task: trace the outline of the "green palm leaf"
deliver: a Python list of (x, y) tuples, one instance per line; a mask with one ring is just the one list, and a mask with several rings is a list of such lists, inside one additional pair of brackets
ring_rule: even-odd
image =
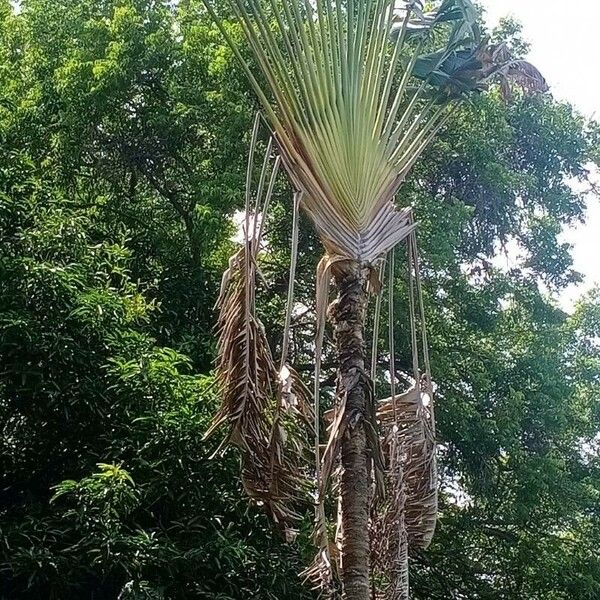
[[(239, 23), (261, 74), (255, 73), (245, 60), (209, 0), (204, 0), (244, 67), (261, 102), (291, 180), (304, 194), (303, 203), (329, 253), (370, 263), (401, 241), (411, 230), (407, 211), (395, 209), (393, 198), (404, 177), (449, 114), (448, 75), (440, 80), (439, 71), (458, 52), (468, 52), (480, 42), (471, 0), (444, 0), (435, 12), (424, 13), (419, 2), (406, 2), (400, 10), (394, 0), (349, 0), (343, 3), (320, 0), (227, 0)], [(442, 48), (438, 53), (430, 53), (430, 68), (419, 82), (415, 70), (425, 46), (431, 47), (439, 37)], [(264, 89), (258, 79), (266, 81)]]

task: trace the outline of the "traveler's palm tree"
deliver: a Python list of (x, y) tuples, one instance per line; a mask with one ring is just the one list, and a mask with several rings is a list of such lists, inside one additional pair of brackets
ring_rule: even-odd
[[(512, 79), (528, 90), (545, 89), (544, 79), (530, 64), (513, 60), (504, 46), (491, 46), (481, 37), (471, 0), (446, 0), (426, 3), (389, 0), (203, 0), (242, 65), (257, 96), (283, 166), (297, 192), (297, 204), (309, 216), (326, 250), (318, 272), (317, 320), (323, 322), (329, 281), (333, 279), (338, 294), (328, 313), (333, 324), (338, 358), (338, 398), (329, 441), (322, 461), (321, 492), (335, 461), (341, 455), (341, 577), (346, 600), (366, 600), (371, 597), (369, 569), (373, 471), (380, 462), (378, 425), (385, 429), (386, 417), (376, 418), (369, 374), (365, 367), (365, 320), (368, 291), (379, 289), (378, 265), (391, 250), (409, 235), (414, 227), (409, 209), (396, 207), (394, 197), (412, 166), (451, 114), (454, 107), (471, 92), (481, 89), (493, 78)], [(261, 230), (247, 218), (247, 245), (233, 260), (222, 300), (220, 370), (226, 398), (216, 423), (231, 422), (231, 440), (244, 450), (244, 483), (251, 496), (265, 505), (275, 519), (283, 523), (294, 516), (289, 506), (300, 484), (298, 461), (284, 456), (285, 434), (279, 411), (274, 417), (267, 405), (280, 378), (253, 310), (253, 287)], [(416, 479), (399, 487), (396, 496), (409, 504), (407, 515), (421, 501), (431, 507), (431, 483), (424, 492), (410, 466), (404, 465)], [(307, 394), (293, 370), (286, 369), (295, 407), (307, 420), (311, 417), (305, 407)], [(433, 452), (433, 444), (400, 453), (390, 437), (384, 445), (389, 468), (392, 453), (432, 464), (418, 452)], [(394, 396), (394, 419), (410, 419), (412, 399)], [(416, 518), (413, 527), (426, 529), (415, 543), (428, 544), (433, 520)], [(252, 59), (246, 59), (231, 26), (231, 14), (243, 35)], [(389, 584), (386, 598), (401, 598), (406, 592)], [(403, 474), (388, 472), (388, 488)], [(258, 190), (266, 188), (264, 170)], [(218, 13), (225, 4), (229, 16)]]

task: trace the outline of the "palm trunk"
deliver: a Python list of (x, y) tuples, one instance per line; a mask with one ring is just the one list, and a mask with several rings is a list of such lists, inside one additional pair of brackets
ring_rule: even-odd
[(342, 575), (344, 600), (369, 600), (370, 593), (369, 572), (369, 503), (370, 473), (365, 422), (368, 405), (369, 379), (365, 369), (365, 350), (364, 333), (367, 299), (367, 272), (357, 263), (347, 262), (333, 273), (338, 290), (338, 299), (330, 306), (330, 316), (333, 322), (338, 355), (338, 391), (340, 402), (345, 398), (345, 412), (346, 426), (342, 442), (341, 502), (342, 506)]

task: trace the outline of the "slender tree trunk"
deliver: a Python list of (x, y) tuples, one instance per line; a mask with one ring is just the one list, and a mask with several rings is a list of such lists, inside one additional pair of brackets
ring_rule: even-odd
[(347, 262), (334, 271), (334, 277), (338, 290), (338, 299), (330, 306), (330, 317), (333, 322), (338, 355), (338, 392), (340, 401), (345, 401), (346, 427), (342, 442), (342, 462), (341, 493), (342, 515), (342, 572), (344, 600), (370, 600), (369, 569), (369, 510), (370, 478), (365, 420), (368, 404), (369, 380), (365, 368), (365, 347), (364, 334), (367, 299), (367, 271), (357, 263)]

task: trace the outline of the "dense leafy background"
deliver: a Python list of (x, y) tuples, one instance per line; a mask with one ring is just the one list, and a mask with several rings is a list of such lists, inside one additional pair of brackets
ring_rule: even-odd
[[(243, 78), (217, 31), (206, 21), (196, 0), (173, 2), (139, 0), (27, 0), (16, 15), (7, 0), (0, 0), (0, 545), (0, 599), (106, 599), (127, 598), (284, 599), (312, 597), (296, 577), (309, 551), (305, 538), (287, 547), (258, 510), (248, 506), (237, 479), (237, 458), (233, 452), (220, 461), (209, 459), (215, 447), (201, 439), (217, 401), (210, 371), (214, 354), (213, 307), (221, 275), (233, 246), (231, 217), (241, 205), (247, 136), (255, 106)], [(585, 200), (567, 184), (570, 179), (584, 182), (599, 139), (598, 128), (551, 98), (517, 99), (507, 107), (493, 90), (460, 111), (415, 170), (399, 201), (417, 205), (431, 336), (444, 479), (439, 530), (432, 549), (412, 558), (413, 591), (418, 599), (594, 600), (600, 597), (600, 466), (596, 434), (600, 431), (600, 295), (593, 291), (570, 316), (548, 296), (575, 280), (568, 246), (560, 243), (560, 229), (585, 217)], [(269, 286), (260, 310), (275, 346), (280, 335), (290, 233), (289, 194), (282, 182), (269, 225), (271, 250), (263, 268)], [(298, 300), (311, 307), (314, 269), (320, 250), (309, 228), (302, 226)], [(396, 334), (400, 369), (409, 365), (404, 268), (398, 261)], [(309, 312), (295, 320), (292, 349), (300, 370), (310, 376), (312, 323)], [(524, 256), (518, 265), (503, 269), (494, 257), (505, 244)]]

